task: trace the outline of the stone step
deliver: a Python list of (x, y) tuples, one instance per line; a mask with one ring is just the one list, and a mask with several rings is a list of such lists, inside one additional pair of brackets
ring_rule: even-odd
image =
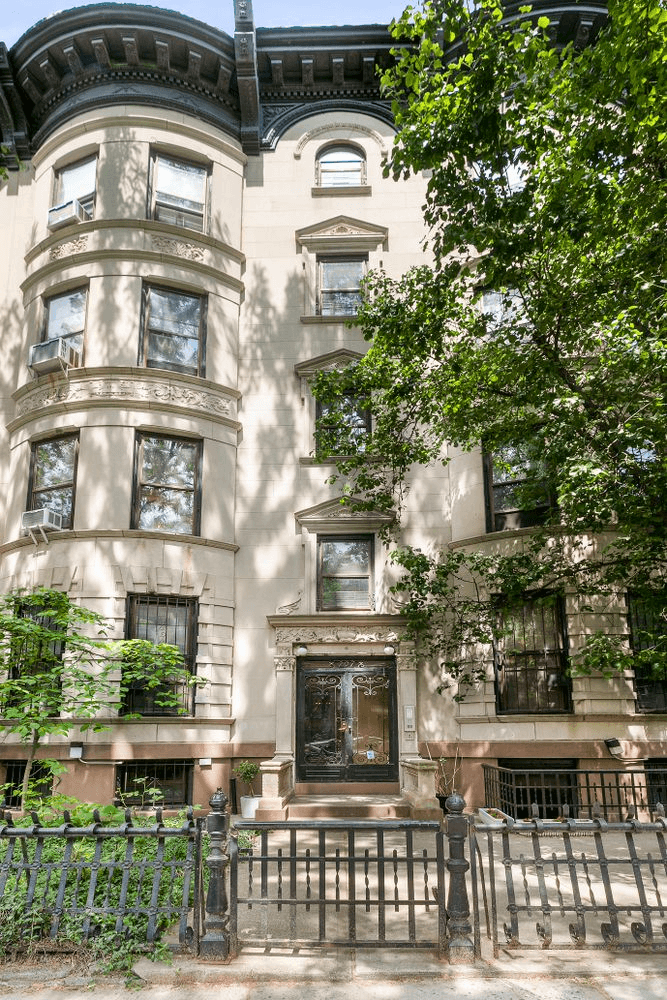
[(410, 806), (400, 795), (305, 795), (293, 797), (287, 805), (287, 819), (401, 819), (410, 817)]

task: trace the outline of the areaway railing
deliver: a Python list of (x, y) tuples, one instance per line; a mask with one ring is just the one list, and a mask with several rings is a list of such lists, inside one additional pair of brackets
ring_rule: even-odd
[(658, 805), (667, 803), (667, 768), (650, 767), (612, 770), (585, 770), (501, 768), (493, 765), (483, 764), (485, 795), (485, 805), (499, 809), (515, 819), (529, 819), (537, 816), (542, 819), (601, 818), (611, 823), (636, 818), (648, 821), (653, 817)]
[(180, 947), (198, 950), (202, 916), (201, 895), (201, 853), (202, 823), (193, 819), (191, 810), (181, 826), (166, 826), (158, 808), (153, 824), (137, 825), (127, 809), (124, 823), (117, 827), (103, 825), (98, 810), (94, 811), (92, 825), (76, 828), (66, 810), (62, 826), (44, 827), (33, 812), (31, 826), (16, 826), (8, 813), (0, 829), (0, 906), (4, 918), (20, 922), (23, 938), (69, 936), (79, 941), (109, 929), (122, 936), (131, 921), (135, 935), (138, 929), (148, 943), (154, 942), (165, 928), (178, 922)]

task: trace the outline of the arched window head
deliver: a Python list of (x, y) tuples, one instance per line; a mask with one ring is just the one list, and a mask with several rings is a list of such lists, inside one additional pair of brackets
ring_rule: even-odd
[(366, 164), (365, 157), (362, 151), (352, 145), (336, 145), (327, 147), (318, 154), (316, 164), (316, 179), (319, 187), (353, 187), (366, 185)]

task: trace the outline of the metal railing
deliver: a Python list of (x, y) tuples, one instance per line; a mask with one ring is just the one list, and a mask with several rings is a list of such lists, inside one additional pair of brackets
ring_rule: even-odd
[(665, 803), (667, 796), (667, 768), (642, 768), (607, 770), (567, 770), (559, 769), (541, 770), (505, 768), (483, 764), (486, 806), (499, 809), (515, 819), (527, 819), (536, 816), (543, 819), (589, 818), (602, 818), (609, 822), (620, 822), (634, 818), (648, 820), (653, 817), (659, 803)]
[(331, 821), (237, 822), (235, 835), (229, 839), (230, 877), (230, 952), (234, 956), (242, 945), (422, 948), (435, 949), (441, 955), (445, 946), (444, 836), (437, 822), (403, 821)]
[(480, 891), (485, 902), (487, 935), (492, 941), (494, 957), (498, 957), (501, 945), (514, 949), (559, 949), (578, 948), (667, 952), (667, 823), (663, 817), (654, 823), (607, 823), (603, 820), (572, 820), (566, 823), (535, 821), (508, 822), (497, 826), (470, 824), (470, 851), (473, 897), (472, 904), (476, 956), (481, 954), (481, 921)]
[(167, 927), (179, 922), (179, 946), (197, 951), (201, 924), (201, 823), (193, 820), (191, 811), (180, 827), (165, 826), (160, 809), (156, 811), (154, 824), (146, 826), (134, 825), (129, 810), (125, 812), (125, 822), (119, 827), (104, 826), (96, 809), (90, 826), (75, 828), (67, 811), (62, 826), (44, 827), (33, 812), (31, 826), (16, 826), (8, 813), (0, 830), (0, 899), (5, 918), (20, 921), (26, 937), (68, 935), (84, 939), (108, 929), (122, 936), (130, 921), (142, 930), (148, 943), (154, 942)]

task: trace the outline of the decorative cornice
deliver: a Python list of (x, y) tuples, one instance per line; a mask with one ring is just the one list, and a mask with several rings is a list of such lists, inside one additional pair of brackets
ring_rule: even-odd
[[(245, 263), (245, 256), (240, 250), (209, 235), (184, 230), (180, 227), (147, 219), (112, 219), (98, 218), (94, 220), (73, 224), (64, 235), (62, 230), (51, 234), (29, 249), (24, 259), (28, 266), (42, 254), (48, 252), (51, 259), (59, 259), (72, 253), (82, 253), (88, 249), (87, 236), (103, 231), (107, 240), (110, 231), (127, 231), (133, 235), (146, 233), (151, 242), (155, 253), (186, 257), (198, 261), (204, 260), (206, 252), (217, 253), (230, 258), (237, 264)], [(151, 253), (131, 247), (115, 249), (108, 252), (115, 256), (125, 253)], [(228, 279), (242, 287), (242, 282), (220, 271), (220, 280)], [(98, 250), (98, 255), (103, 256), (108, 251)], [(67, 250), (59, 250), (63, 245)]]
[[(193, 535), (182, 535), (173, 532), (123, 529), (95, 529), (93, 530), (71, 530), (53, 531), (49, 533), (49, 544), (62, 542), (70, 544), (74, 541), (89, 542), (96, 546), (102, 538), (117, 539), (127, 539), (131, 548), (139, 538), (146, 541), (170, 542), (177, 545), (202, 546), (236, 553), (240, 547), (234, 543)], [(0, 545), (0, 554), (6, 554), (17, 549), (34, 546), (34, 542), (27, 536)]]
[(295, 365), (294, 370), (297, 376), (303, 378), (311, 378), (321, 371), (327, 371), (340, 370), (361, 359), (363, 355), (358, 352), (342, 348), (299, 363)]
[(235, 87), (235, 61), (232, 41), (225, 33), (175, 12), (129, 4), (103, 4), (61, 12), (58, 17), (41, 21), (10, 50), (11, 62), (35, 131), (34, 140), (37, 144), (64, 121), (86, 109), (116, 103), (143, 103), (188, 112), (238, 139), (239, 131), (238, 94)]
[(324, 252), (328, 249), (340, 250), (345, 249), (368, 251), (387, 246), (388, 228), (343, 215), (339, 215), (296, 231), (297, 243), (312, 252)]
[(263, 149), (274, 149), (285, 132), (291, 127), (306, 118), (326, 113), (339, 114), (344, 111), (355, 116), (364, 115), (378, 119), (388, 126), (394, 129), (394, 120), (390, 101), (379, 100), (379, 93), (374, 94), (373, 98), (361, 95), (355, 97), (345, 94), (334, 95), (320, 91), (306, 96), (300, 95), (290, 103), (286, 103), (282, 100), (274, 104), (267, 94), (261, 104), (262, 122), (262, 136), (261, 143)]
[[(371, 511), (355, 510), (343, 503), (339, 497), (294, 513), (297, 523), (310, 532), (323, 531), (331, 532), (357, 530), (376, 531), (388, 526), (394, 521), (394, 515), (379, 511)], [(350, 498), (350, 502), (354, 502), (354, 498)]]
[[(211, 124), (235, 141), (240, 139), (249, 154), (274, 148), (287, 128), (311, 114), (348, 112), (372, 116), (392, 126), (391, 104), (382, 99), (378, 71), (392, 64), (393, 51), (401, 46), (383, 25), (332, 27), (255, 29), (250, 0), (235, 0), (235, 38), (180, 13), (155, 7), (105, 3), (67, 10), (36, 23), (8, 53), (0, 48), (0, 142), (9, 148), (4, 162), (15, 168), (16, 157), (25, 158), (74, 115), (119, 105), (145, 105), (176, 110)], [(534, 0), (530, 16), (521, 11), (522, 0), (506, 3), (505, 18), (549, 16), (554, 44), (560, 47), (570, 41), (579, 48), (594, 41), (607, 17), (605, 0)]]
[(161, 409), (171, 413), (177, 411), (214, 420), (237, 431), (241, 425), (233, 418), (238, 393), (235, 389), (221, 387), (209, 381), (165, 371), (134, 369), (117, 369), (113, 372), (100, 368), (96, 369), (73, 369), (65, 376), (44, 376), (22, 387), (13, 394), (16, 404), (16, 417), (8, 425), (9, 434), (13, 433), (28, 422), (53, 410), (65, 411), (104, 406), (133, 407), (155, 411)]
[(383, 643), (399, 644), (405, 621), (399, 616), (371, 616), (365, 619), (358, 615), (341, 620), (333, 620), (325, 615), (290, 617), (288, 625), (282, 616), (269, 616), (266, 621), (275, 631), (274, 639), (277, 646), (287, 646), (297, 643), (312, 644), (339, 643), (358, 643), (362, 644)]

